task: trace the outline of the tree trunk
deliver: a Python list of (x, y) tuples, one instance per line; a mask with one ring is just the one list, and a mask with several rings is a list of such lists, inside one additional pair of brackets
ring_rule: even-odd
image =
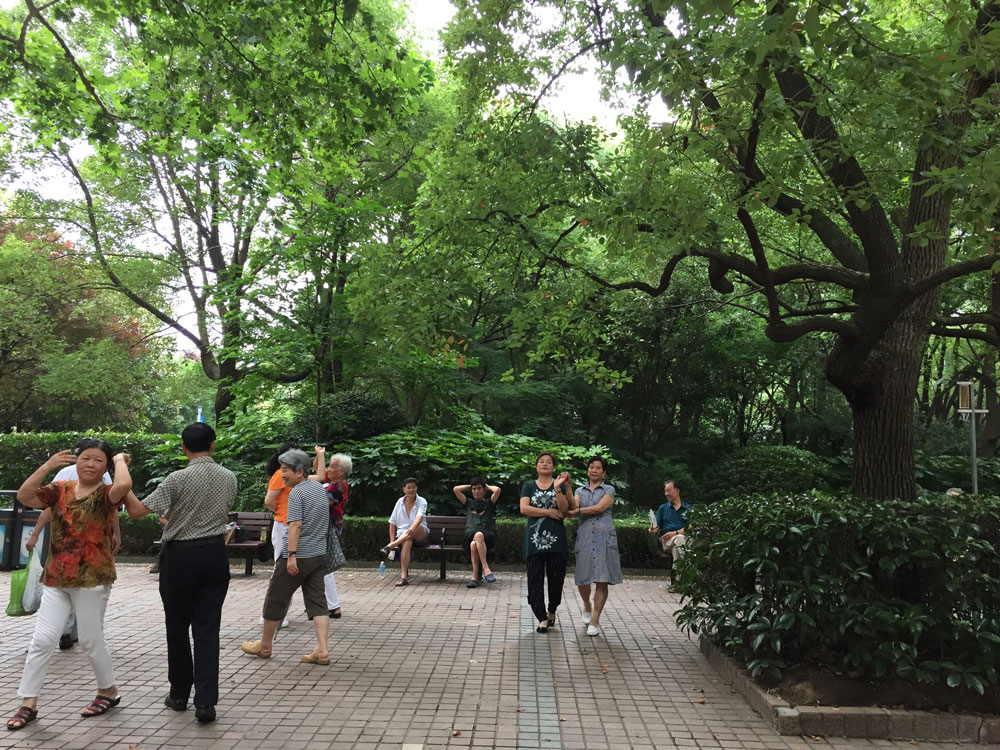
[(914, 311), (907, 311), (888, 330), (865, 357), (860, 359), (851, 344), (839, 340), (827, 364), (827, 375), (831, 383), (843, 392), (852, 410), (853, 424), (853, 454), (852, 493), (876, 499), (914, 499), (916, 495), (914, 440), (915, 401), (924, 348), (928, 337), (926, 325)]
[(216, 424), (220, 426), (233, 424), (234, 416), (229, 407), (236, 398), (232, 388), (238, 380), (238, 369), (236, 360), (228, 357), (219, 361), (221, 378), (218, 382), (215, 403)]

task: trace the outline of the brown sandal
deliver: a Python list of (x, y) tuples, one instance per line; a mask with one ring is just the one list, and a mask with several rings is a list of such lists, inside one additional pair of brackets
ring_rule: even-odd
[(20, 729), (36, 719), (38, 713), (37, 708), (34, 709), (24, 705), (18, 708), (13, 717), (7, 723), (7, 729), (12, 731)]
[(395, 586), (398, 587), (405, 586), (409, 585), (409, 581), (408, 578), (401, 578), (396, 582)]
[(121, 700), (121, 695), (115, 695), (114, 697), (97, 695), (85, 709), (79, 714), (83, 717), (87, 718), (102, 715), (106, 713), (112, 708), (120, 704)]

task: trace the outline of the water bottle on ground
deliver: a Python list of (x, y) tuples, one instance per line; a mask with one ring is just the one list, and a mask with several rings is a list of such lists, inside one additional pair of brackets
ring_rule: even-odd
[(384, 559), (383, 561), (380, 561), (379, 568), (378, 570), (380, 579), (385, 579), (387, 571)]

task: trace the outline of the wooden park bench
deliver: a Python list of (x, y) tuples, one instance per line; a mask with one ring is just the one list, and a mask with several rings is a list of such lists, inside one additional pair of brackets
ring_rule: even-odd
[(463, 544), (465, 536), (466, 520), (464, 516), (430, 516), (426, 518), (428, 524), (429, 532), (427, 539), (428, 544), (420, 547), (414, 545), (412, 549), (414, 553), (421, 553), (428, 552), (439, 555), (440, 560), (440, 580), (445, 580), (447, 553), (452, 552), (466, 553)]
[(230, 512), (229, 521), (236, 524), (235, 532), (227, 535), (226, 544), (227, 548), (243, 550), (245, 557), (245, 576), (253, 576), (253, 561), (263, 547), (269, 546), (273, 516), (272, 512)]

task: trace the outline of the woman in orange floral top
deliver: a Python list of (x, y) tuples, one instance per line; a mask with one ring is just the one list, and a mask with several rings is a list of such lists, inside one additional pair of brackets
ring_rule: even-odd
[[(111, 544), (116, 509), (131, 490), (131, 479), (128, 468), (129, 457), (123, 453), (112, 457), (110, 447), (102, 440), (89, 439), (78, 443), (78, 457), (68, 450), (53, 455), (21, 485), (17, 496), (20, 503), (35, 508), (52, 508), (49, 557), (42, 576), (43, 594), (19, 689), (22, 705), (6, 725), (9, 730), (20, 729), (37, 717), (37, 701), (48, 662), (56, 648), (63, 624), (71, 610), (76, 612), (81, 646), (97, 678), (97, 696), (80, 714), (85, 717), (103, 714), (120, 702), (109, 651), (103, 634), (103, 615), (116, 574)], [(79, 478), (42, 486), (43, 481), (55, 469), (71, 464), (75, 459)], [(114, 483), (108, 487), (103, 483), (103, 473), (114, 465)]]

